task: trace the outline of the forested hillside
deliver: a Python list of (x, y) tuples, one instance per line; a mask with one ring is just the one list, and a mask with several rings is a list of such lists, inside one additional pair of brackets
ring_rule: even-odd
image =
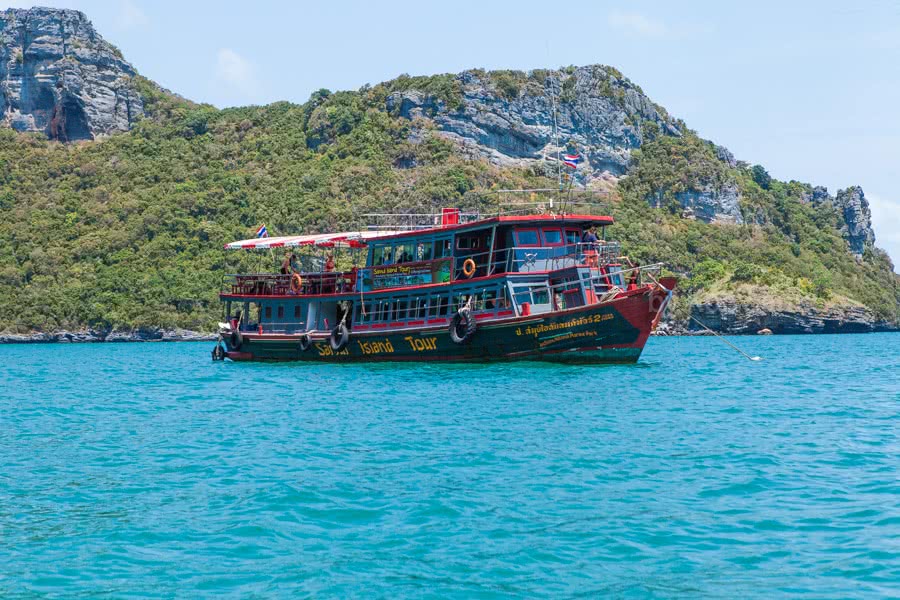
[[(575, 184), (609, 191), (610, 208), (618, 222), (609, 233), (622, 241), (630, 257), (643, 263), (661, 261), (682, 277), (678, 308), (683, 317), (691, 304), (725, 298), (764, 306), (865, 307), (872, 318), (896, 322), (900, 313), (900, 285), (887, 256), (856, 232), (865, 197), (854, 187), (833, 197), (809, 184), (774, 181), (762, 167), (742, 164), (646, 99), (636, 86), (609, 66), (581, 70), (484, 73), (400, 79), (354, 91), (318, 91), (303, 105), (286, 103), (220, 110), (184, 100), (135, 75), (128, 84), (141, 98), (142, 112), (128, 131), (71, 144), (48, 139), (47, 134), (0, 129), (0, 330), (183, 328), (209, 331), (220, 311), (216, 298), (223, 275), (250, 256), (222, 251), (223, 243), (248, 236), (262, 222), (272, 234), (344, 230), (362, 225), (359, 215), (367, 211), (416, 210), (471, 204), (477, 193), (492, 189), (554, 186), (556, 168), (541, 157), (542, 133), (518, 132), (513, 140), (493, 122), (479, 123), (479, 115), (542, 109), (537, 99), (545, 88), (558, 91), (562, 111), (571, 117), (565, 140), (569, 147), (600, 157)], [(614, 114), (615, 119), (579, 124), (578, 115)], [(491, 106), (465, 111), (472, 97)], [(475, 84), (488, 95), (466, 91)]]

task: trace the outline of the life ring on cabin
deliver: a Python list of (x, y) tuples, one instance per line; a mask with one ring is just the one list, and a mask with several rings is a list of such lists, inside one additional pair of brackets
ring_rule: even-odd
[(471, 278), (475, 274), (476, 268), (476, 264), (474, 260), (469, 258), (464, 261), (463, 265), (462, 270), (463, 275), (467, 278)]
[(346, 325), (342, 322), (335, 327), (331, 332), (329, 340), (331, 349), (336, 352), (343, 350), (347, 345), (349, 341), (349, 331)]
[(291, 276), (290, 283), (290, 287), (291, 291), (295, 294), (299, 294), (302, 288), (302, 278), (299, 273), (295, 273)]
[(470, 341), (476, 330), (477, 326), (476, 321), (468, 309), (464, 308), (456, 313), (451, 321), (449, 329), (450, 337), (453, 342), (457, 344), (462, 344)]
[(299, 340), (299, 348), (301, 352), (305, 352), (309, 350), (312, 346), (312, 342), (311, 337), (307, 334), (302, 334)]
[(238, 329), (233, 329), (230, 335), (229, 340), (229, 344), (232, 350), (236, 351), (240, 349), (242, 345), (243, 341), (243, 337), (241, 333)]

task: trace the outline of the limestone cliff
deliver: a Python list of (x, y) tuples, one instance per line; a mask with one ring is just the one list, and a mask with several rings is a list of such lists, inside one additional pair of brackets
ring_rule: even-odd
[(122, 58), (121, 53), (98, 34), (83, 13), (72, 10), (34, 8), (30, 9), (10, 9), (0, 12), (0, 98), (5, 123), (19, 131), (37, 131), (46, 133), (48, 137), (62, 141), (84, 140), (118, 131), (126, 131), (143, 113), (143, 102), (133, 83), (134, 68)]
[(875, 236), (871, 221), (871, 210), (861, 186), (852, 186), (846, 189), (838, 190), (836, 196), (831, 196), (826, 187), (816, 186), (805, 195), (804, 200), (817, 206), (831, 204), (837, 215), (841, 234), (847, 242), (850, 250), (854, 255), (861, 257), (867, 249), (873, 249), (875, 242)]
[(871, 213), (868, 202), (865, 197), (862, 188), (857, 185), (843, 190), (839, 190), (833, 204), (842, 220), (841, 233), (848, 243), (852, 252), (858, 256), (863, 254), (866, 249), (871, 249), (875, 241), (875, 237), (871, 222)]
[[(612, 67), (593, 65), (565, 70), (537, 70), (530, 73), (467, 71), (454, 77), (460, 97), (449, 100), (434, 96), (415, 88), (394, 92), (387, 99), (387, 109), (410, 119), (429, 118), (444, 136), (458, 142), (462, 146), (500, 166), (526, 166), (555, 164), (557, 151), (578, 150), (585, 160), (576, 175), (584, 184), (604, 175), (621, 176), (628, 171), (631, 150), (639, 147), (647, 136), (660, 132), (671, 135), (681, 135), (679, 125), (645, 95), (641, 89)], [(559, 146), (554, 135), (554, 119), (558, 129)]]

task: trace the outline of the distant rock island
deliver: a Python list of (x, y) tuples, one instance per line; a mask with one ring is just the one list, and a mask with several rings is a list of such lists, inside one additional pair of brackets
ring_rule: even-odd
[(220, 250), (224, 242), (245, 237), (261, 222), (277, 234), (363, 227), (358, 214), (390, 210), (431, 211), (444, 206), (472, 206), (485, 190), (556, 186), (560, 153), (576, 151), (585, 159), (574, 174), (574, 187), (604, 193), (618, 224), (610, 231), (637, 261), (666, 263), (681, 280), (675, 309), (664, 331), (695, 331), (689, 316), (707, 320), (717, 330), (744, 334), (770, 328), (774, 333), (894, 330), (900, 318), (900, 284), (888, 256), (876, 247), (868, 201), (859, 185), (831, 192), (813, 183), (775, 180), (764, 167), (739, 161), (725, 147), (702, 139), (613, 66), (593, 65), (519, 71), (468, 70), (463, 73), (400, 77), (353, 91), (317, 90), (306, 103), (218, 109), (186, 100), (141, 77), (116, 48), (98, 34), (84, 14), (71, 10), (37, 8), (0, 11), (0, 83), (5, 129), (0, 129), (0, 341), (42, 340), (179, 339), (172, 331), (211, 331), (217, 317), (216, 295), (229, 259)]

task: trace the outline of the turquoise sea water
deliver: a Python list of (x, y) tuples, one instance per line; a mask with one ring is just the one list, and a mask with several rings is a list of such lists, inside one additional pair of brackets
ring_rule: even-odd
[(519, 363), (500, 365), (271, 365), (210, 362), (211, 343), (0, 346), (0, 597), (79, 596), (584, 597), (879, 597), (900, 595), (900, 334), (732, 338), (763, 361), (752, 364), (713, 338), (652, 338), (639, 365), (578, 367)]

